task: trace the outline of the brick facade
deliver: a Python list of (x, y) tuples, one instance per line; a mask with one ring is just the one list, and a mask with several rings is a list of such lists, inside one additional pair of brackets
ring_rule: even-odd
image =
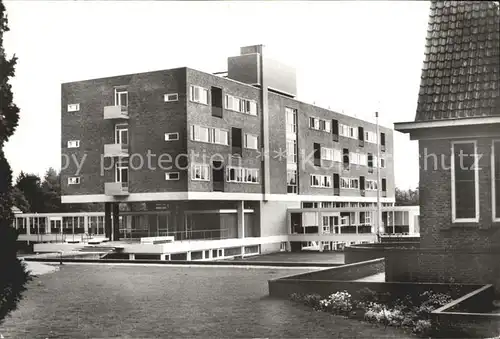
[[(84, 160), (80, 173), (76, 174), (77, 169), (73, 158), (62, 170), (62, 195), (104, 195), (104, 182), (113, 182), (115, 173), (111, 165), (112, 158), (100, 159), (105, 145), (114, 143), (114, 125), (120, 121), (103, 119), (103, 108), (114, 104), (114, 87), (126, 86), (128, 93), (128, 105), (129, 119), (122, 121), (128, 123), (130, 163), (129, 172), (129, 193), (180, 192), (213, 192), (212, 178), (208, 181), (193, 181), (187, 168), (175, 169), (175, 159), (179, 154), (196, 155), (194, 162), (208, 162), (214, 154), (223, 154), (224, 164), (238, 165), (242, 167), (259, 169), (259, 184), (224, 183), (224, 192), (237, 193), (263, 193), (263, 163), (258, 151), (243, 148), (241, 159), (231, 157), (231, 127), (241, 128), (243, 133), (256, 134), (262, 147), (262, 111), (259, 88), (214, 75), (186, 68), (167, 70), (62, 84), (62, 158), (75, 156), (78, 162)], [(349, 171), (342, 170), (340, 162), (333, 166), (323, 159), (321, 168), (301, 162), (312, 152), (315, 141), (325, 147), (376, 154), (376, 144), (366, 142), (360, 148), (358, 140), (340, 136), (338, 141), (333, 141), (331, 133), (309, 129), (309, 117), (313, 116), (329, 120), (336, 119), (342, 124), (364, 127), (364, 131), (377, 131), (374, 124), (304, 103), (280, 94), (269, 92), (270, 194), (287, 194), (286, 173), (286, 157), (278, 157), (278, 151), (286, 152), (286, 128), (285, 107), (297, 109), (298, 177), (299, 194), (333, 196), (333, 188), (311, 188), (310, 173), (330, 175), (337, 173), (343, 176), (376, 180), (376, 170), (369, 174), (366, 166), (351, 165)], [(224, 109), (222, 118), (213, 116), (210, 95), (208, 105), (192, 102), (188, 96), (190, 84), (210, 89), (214, 87), (222, 89), (222, 95), (229, 94), (257, 102), (257, 117)], [(192, 124), (229, 130), (229, 146), (192, 141), (190, 131)], [(394, 198), (393, 153), (393, 141), (392, 130), (383, 127), (379, 130), (386, 134), (386, 151), (380, 154), (386, 159), (386, 168), (381, 169), (381, 177), (387, 180), (387, 198)], [(347, 197), (361, 197), (360, 190), (342, 189), (340, 195)], [(165, 181), (165, 172), (177, 171), (181, 174), (179, 180)], [(179, 132), (179, 141), (164, 141), (164, 133)], [(168, 93), (178, 93), (178, 101), (165, 102), (163, 96)], [(81, 182), (77, 185), (68, 185), (67, 178), (71, 176), (80, 176)], [(80, 147), (67, 149), (67, 140), (80, 140)], [(67, 112), (67, 104), (80, 104), (79, 112)], [(375, 202), (376, 191), (366, 191), (366, 197)], [(173, 166), (171, 170), (161, 169), (159, 159), (164, 167)], [(166, 153), (171, 157), (160, 159), (160, 155)]]

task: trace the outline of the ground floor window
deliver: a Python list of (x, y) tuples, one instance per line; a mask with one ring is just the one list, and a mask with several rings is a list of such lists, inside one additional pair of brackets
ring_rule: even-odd
[(479, 222), (479, 191), (478, 180), (477, 147), (476, 141), (454, 141), (452, 145), (451, 174), (452, 182), (452, 222)]

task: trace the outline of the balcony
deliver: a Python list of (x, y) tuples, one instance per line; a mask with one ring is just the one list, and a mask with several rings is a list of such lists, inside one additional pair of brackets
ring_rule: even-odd
[(365, 197), (366, 196), (366, 192), (363, 188), (361, 191), (360, 189), (360, 193), (362, 197)]
[(128, 145), (126, 144), (120, 144), (115, 143), (111, 144), (105, 144), (104, 147), (104, 157), (125, 157), (129, 155), (128, 149)]
[(128, 183), (126, 182), (108, 182), (106, 183), (105, 184), (105, 195), (110, 196), (125, 196), (129, 195), (128, 187)]
[(387, 197), (387, 191), (382, 191), (381, 194), (382, 197)]
[(129, 119), (128, 112), (128, 107), (126, 106), (105, 106), (104, 109), (104, 118), (105, 120), (112, 119)]

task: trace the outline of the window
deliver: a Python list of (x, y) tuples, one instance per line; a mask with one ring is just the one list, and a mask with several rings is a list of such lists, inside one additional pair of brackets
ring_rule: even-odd
[(322, 146), (321, 151), (321, 159), (326, 160), (333, 161), (334, 157), (334, 149), (327, 148), (323, 148)]
[(246, 149), (252, 149), (257, 150), (258, 148), (258, 137), (254, 135), (250, 134), (245, 134), (245, 142), (244, 144)]
[(70, 148), (78, 148), (80, 145), (80, 141), (78, 140), (71, 140), (67, 142), (67, 147)]
[(68, 177), (68, 185), (80, 184), (80, 177)]
[(494, 140), (492, 146), (492, 189), (493, 187), (492, 194), (492, 204), (493, 220), (498, 222), (500, 219), (500, 140)]
[(175, 132), (177, 133), (165, 133), (165, 141), (168, 141), (179, 140), (179, 133)]
[(291, 193), (296, 194), (297, 192), (297, 171), (295, 170), (287, 170), (287, 193)]
[(285, 106), (286, 122), (286, 132), (289, 133), (294, 134), (296, 133), (297, 121), (297, 110), (286, 107)]
[(385, 168), (386, 166), (385, 160), (384, 158), (380, 158), (379, 160), (380, 164), (379, 163), (380, 168)]
[(313, 143), (314, 155), (314, 166), (321, 166), (321, 147), (319, 143)]
[(168, 172), (170, 173), (165, 173), (165, 180), (169, 181), (170, 180), (179, 180), (179, 172)]
[(115, 144), (129, 145), (128, 144), (128, 125), (126, 124), (116, 124), (115, 127)]
[(128, 174), (129, 166), (128, 159), (122, 159), (124, 160), (120, 160), (116, 163), (115, 170), (115, 182), (128, 183)]
[(122, 106), (127, 107), (128, 105), (128, 92), (126, 89), (120, 88), (115, 88), (115, 106)]
[(386, 148), (386, 142), (385, 133), (381, 132), (383, 133), (380, 133), (380, 143), (381, 147), (380, 147), (382, 152), (385, 152)]
[(338, 120), (334, 119), (332, 121), (332, 140), (338, 142), (339, 129), (339, 125)]
[(330, 133), (331, 131), (331, 122), (328, 120), (326, 120), (314, 117), (310, 117), (309, 120), (309, 128), (316, 130), (324, 131)]
[(205, 88), (193, 85), (191, 85), (190, 88), (190, 101), (208, 105), (208, 90)]
[(359, 178), (350, 178), (342, 177), (340, 178), (341, 188), (344, 189), (359, 189)]
[(331, 176), (325, 175), (311, 174), (310, 177), (311, 182), (310, 183), (311, 187), (328, 188), (332, 187), (332, 180)]
[(228, 135), (228, 131), (215, 128), (213, 129), (211, 129), (212, 134), (212, 142), (216, 144), (227, 145), (229, 145)]
[(241, 128), (238, 128), (232, 127), (231, 132), (231, 150), (232, 154), (242, 156), (242, 149), (244, 140), (243, 139), (243, 133)]
[(366, 180), (365, 183), (365, 189), (368, 190), (377, 190), (377, 181), (375, 180)]
[(257, 105), (256, 101), (241, 98), (230, 95), (226, 95), (225, 100), (225, 105), (226, 109), (231, 110), (250, 115), (256, 116), (257, 114)]
[(288, 140), (286, 141), (287, 149), (287, 163), (293, 163), (293, 164), (297, 163), (297, 152), (296, 141), (294, 140)]
[(318, 118), (310, 117), (309, 120), (309, 128), (319, 130), (319, 120)]
[(67, 110), (69, 112), (75, 112), (80, 110), (80, 104), (69, 104)]
[(215, 87), (211, 87), (211, 94), (212, 112), (212, 116), (220, 118), (223, 118), (223, 93), (221, 88)]
[(165, 94), (164, 97), (164, 101), (167, 102), (171, 102), (178, 101), (178, 93), (173, 93), (169, 94)]
[(191, 169), (191, 179), (195, 181), (208, 181), (210, 180), (209, 173), (209, 166), (206, 164), (192, 164)]
[(211, 143), (225, 145), (229, 145), (228, 135), (228, 131), (216, 128), (210, 128), (196, 125), (192, 125), (191, 130), (191, 140), (196, 141)]
[(452, 142), (452, 154), (453, 158), (451, 162), (452, 198), (452, 222), (479, 222), (479, 188), (478, 181), (477, 150), (476, 141), (461, 141), (459, 142)]
[(343, 161), (344, 167), (349, 167), (350, 160), (349, 159), (349, 150), (345, 148), (343, 150)]
[(377, 139), (376, 133), (369, 131), (365, 131), (365, 141), (372, 143), (376, 143), (377, 142), (376, 138)]
[(259, 170), (257, 169), (228, 166), (226, 169), (226, 182), (247, 183), (259, 183)]
[(210, 128), (194, 125), (192, 127), (192, 134), (191, 136), (193, 141), (210, 142), (210, 137), (209, 139), (210, 132)]
[(339, 131), (341, 136), (347, 137), (355, 139), (358, 139), (358, 129), (347, 125), (339, 124)]

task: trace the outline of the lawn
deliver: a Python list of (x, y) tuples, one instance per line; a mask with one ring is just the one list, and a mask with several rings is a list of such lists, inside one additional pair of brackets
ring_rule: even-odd
[(0, 327), (0, 332), (6, 338), (221, 338), (411, 338), (401, 330), (380, 327), (350, 319), (346, 319), (323, 312), (316, 312), (306, 307), (299, 306), (287, 300), (279, 300), (268, 298), (267, 280), (307, 270), (301, 269), (239, 268), (229, 267), (188, 267), (105, 265), (63, 265), (59, 271), (40, 276), (31, 283), (19, 308)]

